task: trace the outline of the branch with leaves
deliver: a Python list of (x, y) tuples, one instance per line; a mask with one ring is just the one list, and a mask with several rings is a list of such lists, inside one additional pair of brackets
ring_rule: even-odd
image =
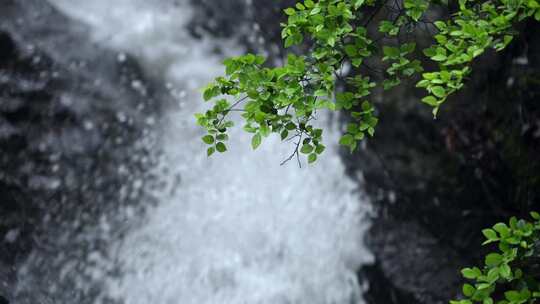
[(463, 285), (462, 292), (465, 299), (450, 301), (451, 304), (470, 304), (474, 303), (493, 304), (528, 304), (537, 303), (540, 299), (540, 264), (538, 260), (539, 256), (540, 234), (540, 214), (536, 212), (531, 212), (532, 221), (520, 220), (514, 217), (510, 219), (508, 224), (498, 223), (491, 228), (482, 231), (487, 240), (482, 245), (496, 244), (497, 250), (486, 255), (483, 267), (464, 268), (461, 272), (464, 277), (472, 282)]
[[(275, 132), (284, 141), (292, 134), (300, 137), (292, 156), (306, 155), (309, 163), (316, 161), (325, 148), (322, 142), (323, 130), (313, 126), (312, 122), (321, 110), (344, 111), (352, 118), (339, 142), (354, 152), (361, 140), (374, 135), (378, 123), (377, 112), (369, 97), (377, 86), (386, 91), (400, 84), (403, 78), (421, 77), (416, 86), (426, 89), (427, 95), (421, 101), (433, 107), (434, 117), (450, 95), (463, 87), (464, 81), (470, 73), (472, 61), (489, 49), (502, 50), (509, 44), (516, 33), (511, 29), (514, 24), (531, 16), (540, 21), (540, 5), (534, 0), (487, 0), (483, 1), (461, 0), (455, 5), (446, 1), (412, 0), (306, 0), (284, 10), (288, 21), (282, 24), (282, 36), (285, 48), (306, 44), (310, 46), (310, 52), (306, 54), (289, 53), (284, 66), (270, 67), (263, 56), (250, 54), (225, 60), (226, 75), (216, 78), (204, 91), (204, 100), (213, 101), (214, 106), (205, 113), (197, 114), (197, 122), (209, 132), (202, 140), (209, 145), (207, 154), (226, 151), (227, 130), (234, 125), (229, 113), (241, 111), (245, 131), (252, 133), (252, 146), (255, 150), (265, 137)], [(414, 38), (417, 28), (432, 33), (433, 45), (423, 50), (423, 55), (438, 66), (435, 70), (425, 72)], [(435, 9), (444, 10), (450, 13), (447, 20), (428, 21), (427, 13)], [(374, 61), (385, 69), (381, 79), (375, 80), (367, 76), (373, 70), (367, 63)], [(367, 30), (376, 19), (378, 32), (373, 34)], [(351, 66), (350, 77), (343, 77), (344, 65)], [(336, 90), (338, 81), (345, 81), (344, 90)], [(230, 104), (231, 99), (238, 101)]]

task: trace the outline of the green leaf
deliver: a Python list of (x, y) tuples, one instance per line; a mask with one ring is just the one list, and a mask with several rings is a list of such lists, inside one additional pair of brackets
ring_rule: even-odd
[(206, 102), (207, 101), (216, 96), (215, 91), (215, 87), (211, 85), (204, 90), (203, 94), (203, 98)]
[(261, 143), (262, 139), (262, 137), (260, 133), (256, 133), (252, 138), (251, 145), (254, 150), (258, 148)]
[(339, 142), (341, 145), (350, 146), (355, 142), (354, 138), (353, 136), (349, 134), (346, 134), (341, 137)]
[(400, 56), (400, 51), (399, 49), (395, 47), (383, 46), (383, 54), (388, 57), (394, 59), (392, 58), (396, 58)]
[(309, 154), (308, 159), (308, 163), (312, 163), (316, 161), (317, 159), (317, 154), (313, 153), (311, 154)]
[(445, 97), (446, 93), (446, 91), (443, 87), (439, 86), (435, 86), (431, 88), (432, 92), (436, 97), (441, 98)]
[(432, 106), (436, 107), (439, 104), (436, 98), (432, 96), (427, 96), (423, 98), (422, 101), (423, 102), (431, 106)]
[(493, 226), (493, 229), (499, 233), (502, 238), (505, 238), (509, 236), (510, 234), (510, 230), (506, 224), (502, 223), (498, 223)]
[(216, 145), (216, 150), (221, 153), (225, 152), (226, 151), (227, 151), (226, 145), (224, 143), (220, 142), (219, 141)]
[(468, 284), (464, 284), (462, 288), (462, 291), (465, 296), (470, 297), (473, 295), (476, 290), (472, 285)]
[(497, 235), (495, 231), (491, 229), (483, 229), (482, 232), (485, 237), (489, 240), (493, 241), (494, 240), (498, 240), (498, 239)]
[(434, 24), (439, 30), (443, 30), (446, 29), (446, 23), (442, 21), (435, 21)]
[(499, 269), (498, 267), (494, 267), (488, 271), (487, 278), (489, 282), (496, 282), (499, 278)]
[(416, 44), (414, 43), (406, 43), (400, 46), (400, 52), (404, 54), (407, 54), (413, 52), (415, 50)]
[(355, 46), (353, 45), (346, 45), (344, 48), (346, 54), (351, 58), (356, 56), (357, 55), (357, 51)]
[(353, 62), (351, 62), (354, 67), (358, 67), (362, 64), (363, 60), (362, 58), (356, 58), (351, 61)]
[(540, 214), (537, 212), (533, 211), (531, 212), (530, 213), (531, 217), (536, 220), (540, 220)]
[(314, 92), (314, 96), (319, 97), (327, 96), (328, 95), (326, 90), (322, 89), (319, 89)]
[(318, 144), (315, 149), (315, 152), (318, 154), (320, 154), (324, 152), (325, 148), (325, 146), (321, 144)]
[(334, 47), (336, 41), (335, 37), (329, 37), (327, 41), (328, 45), (331, 45), (329, 46)]
[(496, 253), (489, 253), (485, 258), (485, 263), (486, 265), (491, 267), (498, 266), (502, 261), (502, 257), (500, 254)]
[(354, 8), (357, 9), (361, 7), (365, 0), (354, 0)]
[(493, 285), (489, 283), (481, 283), (476, 285), (478, 291), (479, 290), (484, 290), (489, 288)]
[(218, 134), (216, 137), (217, 140), (221, 141), (225, 141), (229, 139), (228, 135), (226, 134), (225, 134), (221, 133), (223, 134)]
[(400, 82), (401, 82), (399, 78), (395, 78), (391, 79), (385, 79), (383, 82), (383, 89), (386, 90), (390, 89), (400, 84)]
[(209, 145), (214, 143), (214, 137), (211, 135), (207, 135), (202, 137), (202, 141), (207, 144), (209, 144)]
[(321, 12), (321, 8), (319, 7), (314, 7), (311, 12), (310, 15), (316, 15), (320, 13)]
[(295, 41), (293, 36), (288, 36), (285, 41), (284, 47), (287, 48), (293, 45)]
[(361, 107), (364, 112), (367, 112), (371, 110), (372, 108), (371, 104), (367, 101), (363, 101), (365, 102), (362, 102)]
[(433, 47), (429, 47), (431, 48), (427, 48), (423, 50), (424, 55), (428, 57), (432, 57), (436, 55), (437, 55), (436, 49)]
[(300, 150), (300, 152), (304, 154), (308, 154), (312, 152), (314, 149), (314, 147), (310, 144), (304, 144)]
[(506, 291), (504, 294), (506, 299), (512, 302), (518, 302), (521, 300), (521, 296), (519, 292), (514, 290), (509, 290), (511, 291)]
[(383, 33), (387, 33), (391, 35), (393, 35), (397, 28), (398, 31), (400, 29), (391, 22), (387, 20), (384, 20), (379, 23), (379, 31)]
[(479, 268), (474, 267), (476, 268), (465, 268), (461, 270), (462, 276), (468, 279), (474, 279), (480, 276), (482, 273)]
[(502, 264), (499, 268), (499, 272), (502, 277), (505, 278), (509, 278), (511, 274), (511, 269), (509, 265), (507, 264)]
[(295, 14), (295, 9), (293, 8), (288, 8), (284, 10), (285, 14), (290, 16)]
[(285, 127), (288, 130), (295, 130), (297, 128), (296, 124), (295, 124), (291, 122), (290, 122), (286, 124)]
[(280, 135), (280, 137), (282, 141), (286, 139), (288, 135), (288, 131), (286, 129), (282, 131)]
[(447, 56), (442, 54), (438, 54), (431, 57), (431, 59), (435, 61), (445, 61), (447, 58)]

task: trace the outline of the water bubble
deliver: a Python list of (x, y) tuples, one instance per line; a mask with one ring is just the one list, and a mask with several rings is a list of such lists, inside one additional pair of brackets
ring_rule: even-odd
[(117, 57), (118, 62), (122, 63), (126, 61), (127, 57), (125, 53), (119, 53)]
[(11, 229), (5, 234), (4, 238), (5, 242), (10, 243), (12, 243), (16, 241), (20, 233), (20, 230), (18, 229)]

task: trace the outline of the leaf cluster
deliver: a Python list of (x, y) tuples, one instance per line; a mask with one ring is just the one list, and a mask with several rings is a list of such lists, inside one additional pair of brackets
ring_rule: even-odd
[(491, 228), (481, 231), (486, 238), (484, 245), (496, 246), (496, 250), (487, 254), (482, 267), (465, 268), (461, 270), (463, 277), (471, 281), (463, 285), (462, 292), (465, 299), (450, 301), (451, 304), (470, 304), (474, 303), (491, 304), (512, 304), (535, 303), (540, 297), (540, 288), (539, 273), (535, 273), (537, 266), (538, 248), (540, 240), (540, 214), (536, 212), (531, 212), (532, 221), (529, 221), (512, 217), (508, 223), (497, 223)]
[[(361, 140), (374, 136), (378, 122), (378, 113), (370, 98), (375, 88), (388, 90), (400, 84), (403, 78), (418, 77), (417, 87), (424, 88), (428, 94), (421, 100), (432, 107), (434, 116), (450, 95), (463, 87), (464, 81), (470, 73), (472, 61), (490, 48), (502, 51), (511, 41), (515, 33), (512, 29), (513, 24), (529, 17), (540, 19), (540, 5), (534, 0), (459, 0), (458, 8), (448, 20), (428, 20), (425, 13), (435, 6), (451, 9), (447, 1), (409, 0), (303, 0), (284, 10), (288, 22), (281, 24), (284, 46), (291, 49), (283, 65), (272, 68), (262, 56), (249, 54), (225, 60), (226, 74), (217, 78), (204, 89), (204, 99), (215, 103), (208, 111), (197, 115), (197, 122), (209, 132), (202, 140), (209, 145), (208, 154), (226, 151), (227, 129), (233, 126), (231, 112), (240, 112), (246, 132), (252, 133), (252, 146), (255, 150), (269, 134), (278, 134), (282, 140), (295, 143), (293, 151), (286, 161), (304, 154), (310, 163), (315, 161), (324, 150), (322, 134), (323, 130), (314, 126), (313, 122), (321, 110), (342, 111), (352, 118), (339, 142), (353, 152)], [(428, 28), (434, 44), (420, 51), (411, 37), (420, 26)], [(365, 71), (377, 71), (367, 63), (377, 61), (384, 69), (377, 79)], [(420, 60), (423, 55), (436, 64), (435, 70), (426, 71)], [(310, 45), (310, 51), (304, 55), (293, 52), (297, 45)], [(368, 25), (378, 19), (377, 34), (368, 31)], [(347, 76), (344, 71), (345, 65), (353, 68)]]

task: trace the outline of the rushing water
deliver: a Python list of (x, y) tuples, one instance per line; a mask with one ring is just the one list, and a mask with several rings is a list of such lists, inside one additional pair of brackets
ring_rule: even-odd
[(91, 279), (104, 282), (105, 287), (96, 301), (109, 297), (128, 304), (285, 303), (336, 304), (361, 303), (361, 290), (354, 271), (372, 258), (361, 242), (365, 228), (364, 217), (369, 207), (355, 185), (346, 175), (335, 145), (339, 133), (330, 116), (319, 122), (328, 128), (326, 138), (328, 149), (315, 165), (298, 168), (294, 161), (282, 167), (279, 163), (291, 153), (292, 146), (280, 143), (274, 137), (268, 140), (255, 152), (249, 148), (249, 137), (240, 131), (232, 131), (229, 152), (206, 158), (204, 145), (199, 138), (204, 132), (194, 124), (193, 113), (204, 110), (205, 104), (201, 102), (199, 88), (221, 71), (221, 57), (211, 51), (218, 46), (228, 52), (237, 53), (242, 49), (229, 41), (196, 40), (189, 36), (185, 27), (191, 15), (191, 9), (186, 1), (138, 0), (50, 0), (56, 7), (69, 16), (89, 25), (95, 42), (119, 52), (130, 53), (143, 63), (147, 74), (167, 82), (177, 93), (180, 108), (163, 115), (155, 131), (165, 130), (161, 140), (164, 153), (160, 161), (160, 179), (170, 186), (168, 190), (158, 193), (159, 204), (149, 209), (145, 217), (121, 239), (114, 241), (107, 255), (114, 258), (119, 275), (103, 277), (98, 273)]

